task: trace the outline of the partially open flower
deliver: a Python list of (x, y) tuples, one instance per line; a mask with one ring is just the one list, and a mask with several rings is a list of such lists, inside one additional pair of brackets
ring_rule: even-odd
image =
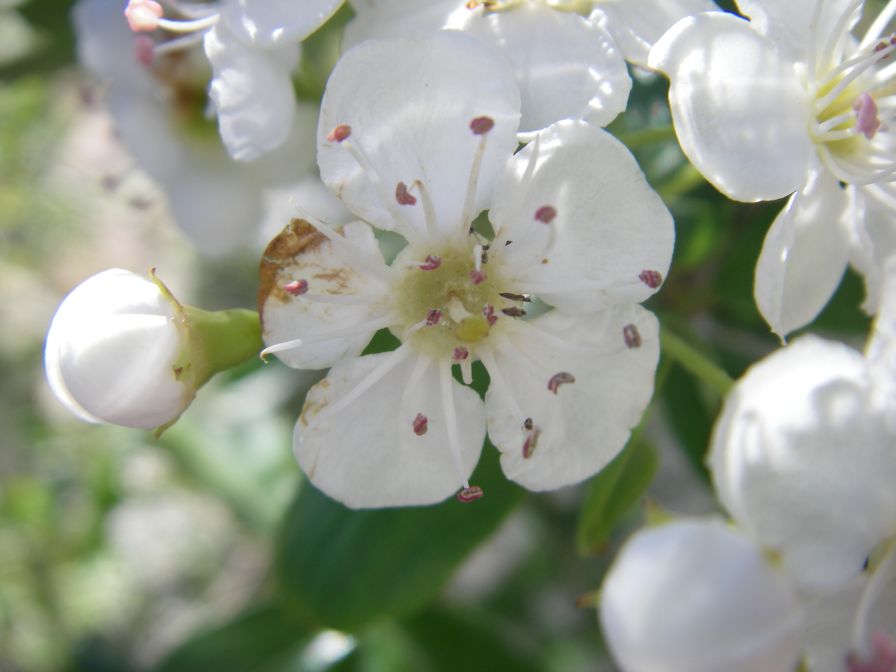
[(179, 304), (155, 276), (152, 281), (125, 270), (111, 269), (91, 277), (72, 291), (59, 307), (48, 332), (45, 349), (45, 368), (51, 388), (59, 400), (75, 415), (90, 422), (103, 422), (144, 429), (163, 428), (175, 421), (189, 405), (199, 387), (215, 373), (251, 357), (257, 350), (259, 339), (257, 315), (241, 310), (210, 313)]
[(784, 576), (772, 567), (762, 553), (746, 536), (715, 519), (681, 520), (638, 532), (625, 544), (605, 578), (600, 597), (600, 622), (608, 645), (620, 668), (629, 672), (792, 672), (800, 653), (800, 615), (795, 596)]

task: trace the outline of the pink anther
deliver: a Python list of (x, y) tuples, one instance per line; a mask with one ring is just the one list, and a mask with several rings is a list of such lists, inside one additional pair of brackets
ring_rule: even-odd
[(896, 672), (896, 644), (891, 637), (884, 632), (879, 630), (872, 635), (871, 642), (873, 650), (871, 656), (867, 659), (863, 659), (854, 653), (849, 655), (846, 660), (846, 666), (847, 672)]
[(454, 348), (452, 356), (452, 360), (455, 362), (461, 362), (467, 360), (469, 356), (469, 350), (465, 347), (462, 346)]
[(395, 195), (397, 201), (400, 205), (411, 206), (415, 205), (417, 203), (417, 199), (413, 195), (409, 193), (407, 185), (403, 182), (398, 182), (396, 186)]
[(553, 206), (545, 205), (537, 209), (534, 215), (535, 220), (547, 224), (551, 222), (557, 215), (557, 211)]
[(351, 135), (351, 126), (343, 124), (337, 126), (328, 134), (326, 138), (328, 142), (342, 142)]
[(655, 270), (644, 270), (638, 275), (639, 280), (652, 289), (656, 289), (662, 284), (663, 280), (662, 274)]
[(560, 372), (551, 377), (548, 383), (548, 390), (556, 395), (561, 384), (573, 384), (576, 380), (573, 374), (566, 372)]
[(541, 432), (540, 428), (529, 423), (529, 427), (527, 430), (527, 434), (522, 447), (522, 457), (525, 459), (530, 459), (535, 452)]
[(428, 311), (425, 321), (425, 326), (434, 326), (438, 324), (441, 320), (442, 316), (442, 312), (437, 309), (432, 309)]
[(865, 136), (869, 140), (873, 138), (881, 126), (876, 103), (869, 93), (864, 92), (855, 101), (853, 108), (856, 114), (856, 123), (855, 127), (857, 131)]
[(491, 304), (487, 304), (482, 308), (482, 313), (486, 320), (489, 326), (494, 326), (498, 318), (495, 314), (494, 308)]
[(471, 486), (461, 489), (456, 496), (459, 501), (463, 503), (469, 503), (483, 497), (484, 493), (481, 487), (477, 486)]
[(286, 284), (282, 288), (283, 290), (294, 296), (299, 296), (308, 292), (309, 285), (306, 279), (298, 279)]
[(425, 260), (424, 263), (419, 266), (420, 270), (429, 271), (438, 269), (441, 265), (442, 261), (440, 257), (432, 255), (428, 255)]
[(478, 285), (485, 281), (487, 277), (484, 271), (480, 270), (472, 269), (469, 274), (470, 279), (474, 285)]
[(138, 62), (145, 66), (151, 66), (154, 60), (155, 52), (155, 43), (148, 35), (137, 35), (134, 44), (134, 50), (135, 56)]
[(164, 12), (162, 5), (154, 0), (129, 0), (129, 1), (124, 13), (130, 29), (134, 32), (150, 32), (156, 30), (159, 21), (162, 17)]
[(642, 338), (635, 324), (626, 324), (623, 329), (623, 336), (626, 347), (630, 349), (639, 348), (642, 344)]
[(414, 419), (412, 425), (414, 433), (418, 436), (423, 436), (428, 430), (428, 418), (424, 415), (422, 413), (418, 413)]
[(480, 116), (472, 120), (470, 124), (470, 128), (475, 135), (483, 135), (489, 132), (494, 126), (494, 121), (491, 117), (485, 116)]

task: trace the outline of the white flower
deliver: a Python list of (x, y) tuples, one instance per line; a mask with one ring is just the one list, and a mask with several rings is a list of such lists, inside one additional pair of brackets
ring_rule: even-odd
[(293, 188), (302, 182), (319, 182), (309, 148), (313, 142), (318, 113), (309, 104), (297, 107), (290, 136), (282, 146), (258, 160), (238, 163), (229, 156), (206, 118), (208, 66), (198, 45), (169, 52), (159, 51), (149, 63), (141, 63), (135, 54), (135, 38), (116, 4), (103, 0), (80, 0), (74, 11), (80, 62), (107, 83), (103, 101), (111, 113), (120, 138), (139, 164), (164, 190), (172, 217), (202, 254), (214, 256), (235, 253), (246, 248), (260, 250), (258, 239), (264, 213), (269, 209), (267, 196), (272, 189)]
[(124, 269), (111, 269), (91, 277), (72, 291), (58, 308), (48, 332), (45, 349), (45, 367), (51, 388), (59, 400), (73, 413), (82, 419), (93, 422), (105, 422), (138, 428), (153, 429), (175, 421), (192, 401), (196, 390), (191, 375), (183, 375), (183, 361), (188, 342), (187, 334), (179, 325), (175, 306), (156, 284)]
[[(295, 431), (296, 458), (314, 485), (351, 507), (423, 504), (442, 500), (461, 487), (464, 501), (482, 493), (468, 483), (487, 432), (501, 452), (504, 473), (529, 488), (543, 490), (575, 483), (599, 470), (621, 449), (650, 398), (658, 350), (656, 318), (636, 304), (656, 291), (669, 265), (674, 234), (671, 217), (624, 146), (604, 132), (580, 121), (554, 124), (514, 156), (520, 99), (511, 72), (477, 40), (450, 30), (417, 39), (365, 42), (343, 56), (330, 78), (321, 108), (319, 162), (323, 179), (360, 219), (338, 232), (323, 222), (296, 220), (265, 252), (260, 305), (266, 349), (296, 368), (333, 368), (309, 393)], [(399, 233), (408, 243), (389, 267), (385, 264), (369, 224)], [(474, 360), (482, 361), (492, 380), (485, 401), (451, 376), (455, 363), (469, 383)], [(394, 352), (359, 356), (376, 331), (388, 327), (402, 342)], [(471, 224), (486, 207), (495, 236), (489, 240), (471, 230)], [(555, 309), (524, 321), (534, 293)]]
[(762, 553), (746, 536), (715, 519), (682, 520), (637, 532), (623, 547), (606, 576), (600, 594), (600, 620), (606, 642), (619, 666), (627, 672), (792, 672), (800, 653), (800, 613), (796, 599), (787, 579), (770, 565)]
[(367, 38), (399, 37), (414, 32), (446, 28), (464, 31), (475, 36), (511, 63), (522, 94), (522, 115), (519, 131), (527, 138), (558, 120), (581, 119), (604, 127), (625, 109), (631, 85), (624, 58), (644, 64), (649, 45), (677, 20), (694, 12), (716, 9), (711, 0), (672, 0), (661, 3), (658, 9), (648, 0), (487, 0), (479, 3), (462, 0), (427, 0), (411, 3), (400, 0), (353, 0), (356, 16), (346, 29), (346, 46), (352, 46)]
[(170, 0), (166, 3), (174, 14), (185, 16), (182, 20), (163, 19), (163, 6), (151, 0), (130, 0), (126, 13), (130, 27), (136, 32), (150, 32), (159, 29), (187, 36), (155, 47), (155, 53), (177, 49), (203, 38), (206, 54), (214, 72), (208, 93), (218, 118), (221, 137), (231, 156), (236, 160), (251, 161), (281, 146), (289, 136), (293, 126), (296, 104), (291, 75), (299, 60), (298, 43), (317, 29), (341, 6), (343, 0), (224, 0), (202, 4), (188, 4)]
[(807, 335), (750, 368), (727, 398), (713, 436), (709, 461), (718, 495), (736, 521), (764, 545), (779, 553), (785, 566), (802, 585), (817, 588), (837, 588), (860, 574), (869, 555), (879, 544), (896, 535), (896, 453), (894, 449), (893, 412), (894, 334), (892, 322), (896, 313), (896, 266), (891, 265), (885, 292), (887, 310), (882, 311), (866, 357), (847, 346)]
[(896, 157), (890, 133), (893, 106), (891, 53), (896, 49), (896, 42), (882, 35), (896, 9), (890, 2), (859, 40), (849, 33), (862, 10), (862, 0), (740, 0), (739, 9), (753, 19), (749, 22), (727, 13), (706, 13), (681, 20), (655, 44), (648, 64), (667, 73), (671, 81), (670, 102), (676, 131), (685, 153), (706, 178), (729, 197), (743, 202), (792, 197), (769, 231), (756, 269), (755, 298), (766, 321), (781, 337), (813, 320), (835, 290), (849, 259), (851, 246), (856, 267), (865, 273), (868, 286), (867, 310), (875, 311), (880, 262), (896, 248), (892, 224), (896, 192), (892, 186)]
[(111, 269), (93, 276), (74, 289), (57, 309), (48, 332), (45, 345), (45, 369), (51, 389), (68, 410), (83, 420), (116, 424), (130, 427), (160, 430), (174, 422), (189, 405), (200, 387), (213, 375), (255, 355), (259, 342), (259, 325), (256, 313), (239, 309), (209, 312), (180, 304), (154, 275), (151, 281), (125, 270)]

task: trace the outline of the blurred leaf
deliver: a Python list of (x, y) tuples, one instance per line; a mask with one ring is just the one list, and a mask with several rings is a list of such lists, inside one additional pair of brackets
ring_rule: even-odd
[(512, 643), (494, 622), (480, 614), (467, 610), (461, 611), (454, 609), (431, 609), (404, 623), (405, 631), (421, 649), (430, 663), (429, 669), (435, 672), (454, 672), (459, 669), (465, 672), (535, 672), (544, 668), (533, 659), (533, 652), (517, 643)]
[(577, 543), (580, 554), (592, 554), (601, 551), (617, 522), (636, 504), (651, 482), (658, 466), (658, 457), (654, 448), (637, 433), (623, 451), (606, 467), (591, 480), (579, 516), (577, 535)]
[(413, 507), (354, 511), (332, 500), (309, 484), (303, 486), (286, 516), (277, 554), (278, 572), (282, 590), (303, 615), (320, 624), (344, 630), (351, 630), (380, 618), (409, 612), (424, 605), (435, 596), (467, 555), (494, 531), (521, 498), (522, 490), (505, 479), (499, 467), (497, 450), (487, 443), (471, 482), (483, 488), (486, 497), (473, 503), (463, 504), (453, 499), (431, 507)]
[(213, 670), (217, 672), (276, 672), (291, 669), (290, 663), (306, 643), (311, 633), (295, 623), (283, 610), (273, 605), (264, 605), (240, 615), (225, 625), (193, 637), (170, 654), (160, 663), (154, 672), (196, 672), (200, 670)]
[(709, 474), (704, 463), (704, 459), (708, 446), (714, 419), (718, 409), (718, 403), (712, 403), (702, 394), (698, 381), (678, 366), (674, 366), (670, 369), (663, 393), (663, 402), (666, 408), (669, 424), (678, 438), (678, 443), (698, 474), (708, 481)]

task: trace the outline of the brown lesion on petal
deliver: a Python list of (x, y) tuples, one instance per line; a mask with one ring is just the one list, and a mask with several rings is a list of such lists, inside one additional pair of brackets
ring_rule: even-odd
[(292, 220), (268, 245), (261, 259), (260, 268), (259, 290), (257, 297), (257, 306), (259, 314), (263, 316), (265, 304), (269, 298), (275, 298), (285, 303), (294, 299), (282, 286), (293, 279), (288, 273), (298, 265), (301, 256), (317, 249), (328, 239), (306, 220), (296, 218)]
[(343, 268), (315, 274), (312, 277), (316, 279), (334, 284), (336, 291), (331, 293), (341, 294), (347, 292), (350, 287), (350, 279), (348, 269)]

